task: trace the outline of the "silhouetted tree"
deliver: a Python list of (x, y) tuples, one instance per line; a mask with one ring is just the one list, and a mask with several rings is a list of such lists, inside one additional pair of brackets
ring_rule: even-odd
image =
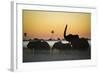
[(52, 30), (51, 33), (54, 34), (54, 30)]
[[(53, 35), (54, 34), (54, 30), (51, 30), (51, 34)], [(52, 38), (53, 38), (53, 37), (52, 36)]]
[(57, 40), (60, 40), (60, 38), (57, 38)]
[(24, 33), (24, 37), (27, 37), (27, 33)]
[(23, 39), (26, 40), (27, 40), (27, 33), (24, 33), (23, 35)]

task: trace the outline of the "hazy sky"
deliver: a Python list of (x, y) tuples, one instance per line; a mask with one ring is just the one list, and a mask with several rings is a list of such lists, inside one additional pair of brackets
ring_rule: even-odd
[[(80, 13), (76, 12), (78, 13), (72, 12), (58, 12), (42, 11), (27, 10), (23, 10), (23, 33), (27, 33), (27, 37), (30, 38), (37, 38), (44, 39), (55, 38), (55, 39), (59, 37), (60, 38), (62, 39), (63, 37), (64, 30), (67, 23), (68, 27), (67, 30), (66, 35), (71, 34), (77, 34), (81, 37), (83, 37), (90, 38), (91, 36), (91, 14), (89, 13)], [(51, 31), (54, 30), (54, 34), (51, 34)]]

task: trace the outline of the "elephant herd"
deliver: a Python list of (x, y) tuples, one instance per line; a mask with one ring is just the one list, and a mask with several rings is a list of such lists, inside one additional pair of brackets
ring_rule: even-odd
[(45, 40), (40, 40), (38, 39), (29, 41), (28, 45), (27, 46), (28, 48), (33, 49), (36, 51), (39, 50), (44, 51), (48, 51), (49, 53), (50, 49), (55, 50), (53, 49), (65, 50), (63, 51), (68, 50), (72, 50), (70, 49), (75, 50), (86, 50), (90, 49), (90, 46), (87, 39), (83, 38), (79, 38), (79, 36), (77, 35), (71, 35), (73, 34), (66, 35), (67, 25), (66, 26), (64, 32), (64, 38), (67, 42), (68, 40), (68, 43), (62, 43), (62, 41), (58, 41), (55, 43), (54, 44), (52, 48), (50, 46)]

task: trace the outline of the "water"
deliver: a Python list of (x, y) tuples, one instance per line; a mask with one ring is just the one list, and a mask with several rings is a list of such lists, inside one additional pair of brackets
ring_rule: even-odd
[[(68, 60), (76, 60), (87, 59), (91, 59), (91, 54), (90, 49), (88, 50), (83, 51), (81, 50), (64, 50), (62, 51), (58, 49), (54, 49), (54, 50), (51, 49), (54, 44), (55, 43), (59, 41), (46, 41), (50, 46), (51, 47), (50, 50), (40, 50), (36, 51), (33, 49), (31, 49), (27, 48), (27, 43), (28, 45), (29, 41), (24, 41), (23, 44), (23, 62), (34, 62), (49, 61), (53, 61)], [(63, 43), (67, 43), (69, 42), (63, 41), (61, 42)], [(91, 46), (91, 41), (90, 40), (88, 41)]]
[[(46, 41), (50, 46), (51, 48), (54, 44), (55, 43), (59, 41), (57, 41)], [(26, 48), (27, 48), (27, 43), (28, 45), (29, 41), (24, 41), (23, 43), (23, 47)], [(67, 41), (63, 40), (62, 43), (69, 43)], [(89, 39), (88, 42), (90, 45), (91, 47), (91, 41)]]
[(30, 41), (24, 41), (23, 43), (23, 47), (26, 48), (27, 48), (27, 46), (29, 42)]

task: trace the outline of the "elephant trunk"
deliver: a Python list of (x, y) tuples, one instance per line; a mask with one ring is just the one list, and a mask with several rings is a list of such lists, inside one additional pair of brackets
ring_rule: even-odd
[(66, 34), (67, 26), (67, 24), (64, 31), (64, 38), (66, 38)]

